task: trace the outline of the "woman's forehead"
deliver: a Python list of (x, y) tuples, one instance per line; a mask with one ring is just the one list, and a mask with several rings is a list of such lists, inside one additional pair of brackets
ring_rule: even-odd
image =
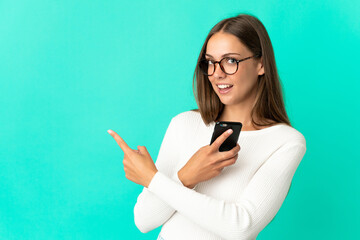
[(206, 53), (212, 56), (219, 56), (219, 57), (226, 53), (238, 53), (242, 54), (246, 52), (246, 51), (245, 47), (237, 37), (231, 34), (225, 33), (215, 33), (208, 41), (206, 49)]

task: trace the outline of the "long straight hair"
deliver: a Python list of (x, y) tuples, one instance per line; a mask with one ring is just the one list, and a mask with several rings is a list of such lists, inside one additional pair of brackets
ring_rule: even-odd
[(251, 111), (252, 124), (257, 128), (257, 126), (268, 126), (277, 123), (283, 123), (291, 125), (285, 109), (280, 81), (275, 61), (273, 48), (268, 34), (263, 24), (254, 16), (247, 14), (241, 14), (234, 17), (224, 19), (215, 25), (208, 34), (199, 55), (193, 78), (193, 92), (199, 109), (191, 109), (200, 113), (205, 124), (208, 125), (219, 118), (224, 109), (224, 105), (215, 92), (207, 76), (202, 73), (199, 67), (199, 63), (205, 56), (207, 43), (212, 36), (218, 32), (224, 32), (229, 33), (237, 37), (258, 59), (262, 58), (265, 74), (258, 76), (257, 85), (258, 89), (254, 105)]

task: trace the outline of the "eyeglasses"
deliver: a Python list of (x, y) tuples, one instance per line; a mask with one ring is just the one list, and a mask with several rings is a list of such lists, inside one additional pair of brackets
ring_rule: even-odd
[(225, 74), (230, 75), (235, 74), (238, 69), (238, 63), (257, 56), (259, 55), (254, 55), (249, 57), (248, 57), (238, 60), (232, 57), (225, 57), (223, 58), (219, 61), (215, 61), (213, 62), (212, 60), (202, 59), (199, 64), (199, 67), (202, 72), (207, 76), (211, 76), (214, 74), (215, 70), (215, 64), (218, 63), (221, 69)]

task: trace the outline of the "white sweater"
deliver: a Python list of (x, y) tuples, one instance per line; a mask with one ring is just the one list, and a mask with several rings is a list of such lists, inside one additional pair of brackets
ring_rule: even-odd
[(177, 173), (202, 146), (209, 145), (214, 128), (216, 122), (212, 122), (208, 127), (204, 123), (199, 112), (187, 111), (179, 114), (172, 118), (164, 136), (155, 165), (158, 170), (149, 184), (148, 188), (144, 187), (137, 199), (134, 209), (134, 216), (135, 224), (140, 231), (145, 233), (163, 225), (160, 234), (165, 240), (186, 240), (255, 239), (259, 233), (274, 217), (280, 208), (288, 192), (294, 174), (306, 151), (306, 144), (304, 136), (297, 130), (285, 124), (279, 124), (259, 130), (251, 131), (241, 131), (238, 142), (241, 148), (238, 154), (238, 158), (235, 164), (225, 167), (219, 175), (209, 180), (199, 183), (192, 189), (185, 187), (179, 179)]

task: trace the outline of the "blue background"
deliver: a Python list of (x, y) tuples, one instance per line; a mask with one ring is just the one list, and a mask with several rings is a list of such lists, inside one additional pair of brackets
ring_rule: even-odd
[(359, 96), (359, 49), (360, 35), (360, 1), (220, 1), (216, 0), (196, 1), (26, 1), (0, 0), (0, 239), (155, 239), (161, 228), (143, 234), (135, 227), (133, 216), (133, 208), (142, 187), (125, 178), (122, 161), (123, 152), (106, 130), (112, 129), (119, 133), (133, 150), (138, 145), (146, 146), (155, 162), (161, 142), (171, 118), (177, 114), (197, 107), (192, 92), (192, 77), (198, 55), (208, 32), (221, 19), (234, 16), (240, 13), (249, 13), (258, 17), (266, 27), (272, 41), (285, 96), (286, 107), (293, 126), (306, 137), (307, 151), (294, 177), (291, 190), (277, 216), (260, 234), (258, 239), (360, 239), (357, 229), (360, 223), (359, 190)]

